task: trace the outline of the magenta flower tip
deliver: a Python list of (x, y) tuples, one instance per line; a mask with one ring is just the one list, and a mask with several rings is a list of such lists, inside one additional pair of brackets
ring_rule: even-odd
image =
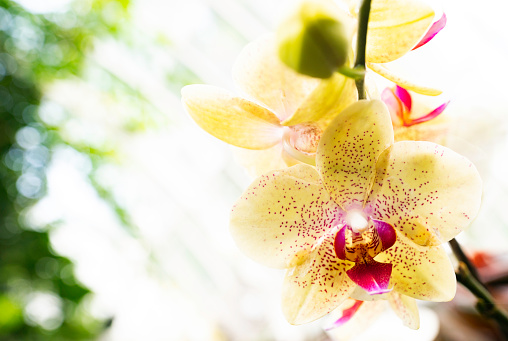
[(441, 31), (446, 25), (447, 19), (445, 13), (443, 13), (442, 17), (437, 21), (432, 24), (432, 25), (425, 35), (420, 41), (412, 50), (414, 50), (426, 44), (431, 40), (433, 39), (435, 35)]

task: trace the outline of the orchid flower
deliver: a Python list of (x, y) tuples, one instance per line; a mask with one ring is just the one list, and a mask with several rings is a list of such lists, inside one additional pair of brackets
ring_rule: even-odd
[(413, 109), (413, 100), (411, 94), (405, 89), (397, 85), (393, 88), (385, 88), (381, 95), (381, 99), (387, 106), (391, 115), (396, 141), (409, 140), (415, 140), (429, 141), (441, 144), (445, 144), (446, 132), (448, 128), (447, 119), (438, 119), (448, 105), (449, 101), (445, 102), (434, 109), (422, 114), (415, 113)]
[[(428, 95), (439, 95), (442, 91), (418, 85), (393, 73), (385, 64), (401, 57), (407, 53), (428, 43), (446, 24), (446, 16), (444, 15), (433, 24), (434, 10), (427, 4), (420, 0), (372, 0), (367, 35), (366, 58), (366, 65), (375, 72), (401, 86), (417, 93)], [(352, 8), (351, 12), (355, 12), (356, 1), (348, 0), (342, 0), (347, 2), (346, 6)]]
[(395, 293), (422, 300), (445, 301), (452, 299), (455, 293), (456, 285), (454, 270), (441, 244), (451, 239), (467, 226), (479, 210), (481, 191), (481, 180), (475, 167), (468, 160), (449, 149), (429, 142), (404, 141), (395, 143), (390, 115), (385, 105), (379, 100), (361, 100), (349, 106), (332, 121), (321, 137), (316, 154), (316, 168), (303, 164), (265, 174), (254, 181), (232, 208), (230, 227), (232, 235), (240, 249), (256, 261), (271, 267), (287, 269), (283, 287), (282, 303), (284, 314), (290, 323), (297, 324), (306, 323), (321, 317), (337, 307), (348, 297), (365, 300), (362, 296), (384, 295)]
[(182, 88), (182, 98), (186, 110), (199, 126), (212, 135), (232, 145), (254, 151), (247, 156), (252, 166), (252, 171), (256, 176), (270, 170), (288, 167), (301, 162), (313, 164), (318, 141), (324, 128), (337, 113), (357, 99), (354, 81), (339, 74), (324, 80), (300, 75), (286, 66), (278, 59), (274, 37), (267, 37), (247, 45), (238, 58), (233, 69), (233, 76), (236, 82), (245, 93), (245, 97), (237, 96), (224, 89), (208, 85), (192, 85)]

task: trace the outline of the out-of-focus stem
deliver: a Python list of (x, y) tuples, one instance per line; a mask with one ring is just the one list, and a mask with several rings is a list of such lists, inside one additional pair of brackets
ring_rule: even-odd
[[(354, 68), (361, 71), (365, 71), (366, 55), (366, 50), (367, 34), (368, 26), (371, 4), (371, 0), (362, 0), (359, 10), (358, 17), (358, 28), (357, 43), (356, 58)], [(365, 80), (365, 76), (360, 78), (356, 79), (356, 86), (358, 91), (358, 95), (359, 99), (366, 99)]]
[(505, 337), (508, 339), (508, 314), (497, 304), (492, 296), (480, 279), (476, 269), (462, 250), (459, 243), (454, 238), (449, 243), (455, 255), (459, 262), (459, 266), (456, 273), (457, 281), (470, 291), (478, 300), (476, 307), (480, 314), (488, 318), (495, 320), (498, 324)]

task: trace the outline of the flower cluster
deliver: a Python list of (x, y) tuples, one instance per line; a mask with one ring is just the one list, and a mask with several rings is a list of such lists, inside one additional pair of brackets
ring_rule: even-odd
[[(191, 117), (206, 131), (229, 144), (249, 150), (248, 158), (252, 173), (258, 176), (233, 207), (231, 215), (231, 233), (239, 248), (253, 259), (268, 266), (287, 270), (283, 287), (282, 307), (288, 322), (298, 324), (314, 321), (340, 306), (344, 314), (333, 326), (341, 325), (371, 300), (387, 300), (409, 328), (418, 328), (418, 312), (415, 300), (444, 301), (453, 299), (456, 287), (454, 270), (442, 246), (469, 225), (479, 211), (482, 189), (479, 174), (471, 162), (449, 149), (429, 141), (439, 141), (440, 131), (427, 128), (446, 108), (447, 102), (417, 117), (412, 112), (412, 98), (408, 90), (434, 96), (440, 92), (419, 86), (393, 75), (384, 65), (425, 44), (444, 26), (446, 16), (432, 24), (434, 11), (418, 0), (373, 0), (367, 38), (367, 66), (398, 84), (384, 90), (378, 99), (358, 100), (353, 80), (336, 72), (331, 77), (323, 79), (309, 77), (295, 72), (278, 59), (276, 38), (266, 37), (248, 45), (234, 66), (234, 78), (245, 95), (238, 96), (223, 89), (207, 85), (190, 85), (182, 90), (183, 103)], [(354, 17), (353, 9), (347, 14)]]

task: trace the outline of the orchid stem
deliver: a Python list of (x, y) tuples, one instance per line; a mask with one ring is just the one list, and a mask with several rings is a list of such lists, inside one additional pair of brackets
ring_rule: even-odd
[(476, 307), (480, 314), (497, 322), (504, 336), (508, 339), (508, 314), (497, 304), (492, 296), (480, 279), (477, 270), (462, 250), (460, 244), (453, 238), (449, 243), (455, 255), (459, 262), (459, 265), (456, 274), (457, 281), (460, 283), (474, 295), (478, 300)]
[[(371, 4), (371, 0), (362, 0), (359, 10), (358, 17), (358, 27), (356, 59), (355, 61), (354, 68), (361, 71), (365, 71), (366, 67), (366, 50), (367, 34), (368, 26)], [(365, 80), (365, 76), (360, 78), (356, 79), (356, 86), (358, 91), (358, 95), (359, 99), (366, 99)]]

